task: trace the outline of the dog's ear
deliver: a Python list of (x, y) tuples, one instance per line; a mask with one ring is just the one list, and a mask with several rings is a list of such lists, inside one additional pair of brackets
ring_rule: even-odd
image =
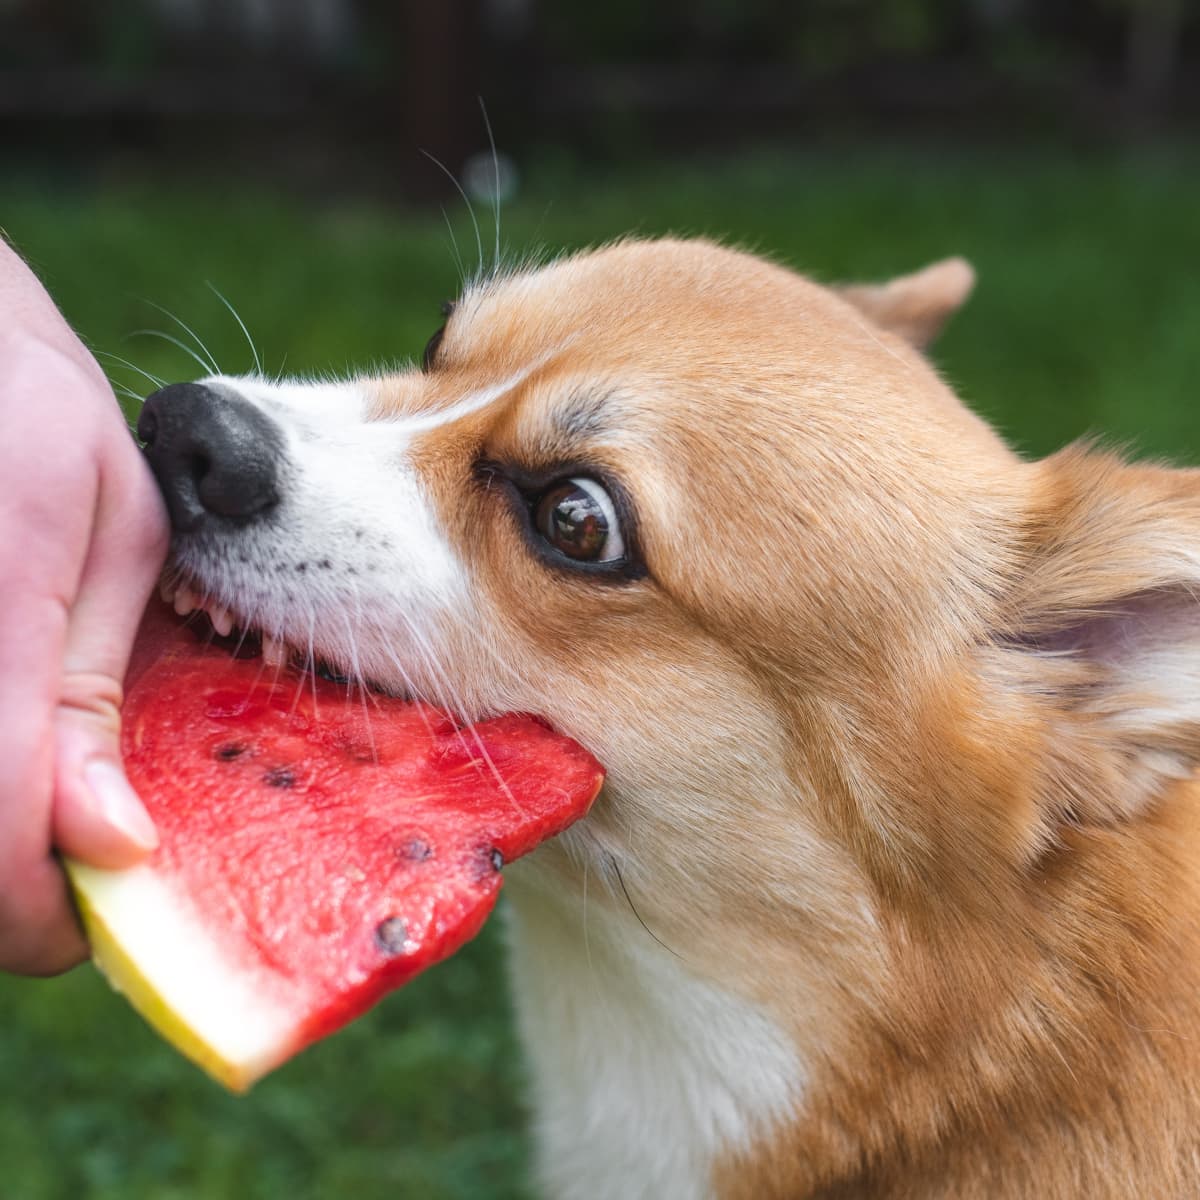
[(998, 639), (993, 662), (1044, 727), (1044, 786), (1060, 819), (1109, 821), (1136, 815), (1173, 780), (1189, 776), (1200, 763), (1200, 471), (1126, 465), (1113, 456), (1072, 448), (1036, 465), (1044, 485), (1030, 525), (1007, 628)]
[(918, 348), (924, 348), (934, 340), (949, 319), (969, 297), (975, 282), (975, 271), (965, 259), (954, 257), (934, 263), (917, 272), (883, 283), (844, 285), (836, 288), (837, 292), (875, 324), (904, 338)]

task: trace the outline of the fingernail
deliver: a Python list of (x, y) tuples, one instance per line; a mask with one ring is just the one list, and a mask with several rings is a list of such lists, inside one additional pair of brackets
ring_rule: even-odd
[(84, 770), (84, 780), (96, 801), (98, 810), (104, 820), (131, 841), (147, 851), (155, 849), (159, 843), (157, 832), (140, 799), (129, 784), (121, 770), (109, 760), (95, 759), (87, 764)]

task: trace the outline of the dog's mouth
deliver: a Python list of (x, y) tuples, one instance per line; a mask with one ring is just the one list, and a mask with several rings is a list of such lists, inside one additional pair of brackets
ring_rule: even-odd
[(180, 574), (177, 570), (165, 574), (159, 584), (159, 596), (199, 641), (226, 649), (232, 657), (239, 659), (261, 658), (265, 666), (280, 672), (290, 670), (303, 674), (310, 672), (327, 681), (403, 698), (412, 698), (409, 694), (364, 678), (349, 666), (337, 663), (311, 646), (297, 646), (282, 637), (270, 634), (232, 608), (224, 605), (193, 577)]

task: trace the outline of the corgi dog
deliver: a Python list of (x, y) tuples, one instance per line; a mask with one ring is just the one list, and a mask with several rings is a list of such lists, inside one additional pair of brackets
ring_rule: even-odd
[(1200, 472), (1131, 463), (1086, 445), (1027, 462), (954, 396), (921, 351), (972, 288), (971, 268), (953, 259), (885, 285), (827, 289), (779, 265), (704, 241), (630, 241), (475, 283), (450, 307), (419, 368), (332, 384), (221, 376), (167, 387), (146, 401), (139, 428), (173, 519), (176, 608), (206, 608), (217, 630), (260, 629), (268, 661), (297, 652), (387, 690), (417, 694), (474, 718), (511, 709), (540, 715), (595, 753), (609, 774), (591, 815), (511, 870), (508, 917), (516, 1013), (529, 1057), (540, 1185), (553, 1200), (1048, 1200), (1200, 1196), (1200, 612)]

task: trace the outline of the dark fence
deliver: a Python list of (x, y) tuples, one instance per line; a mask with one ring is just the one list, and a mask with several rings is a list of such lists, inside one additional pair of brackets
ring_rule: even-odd
[(1125, 137), (1200, 124), (1200, 4), (1177, 0), (605, 0), (253, 0), (0, 0), (0, 164), (52, 156), (77, 161), (152, 158), (156, 164), (217, 164), (355, 183), (394, 184), (409, 193), (442, 187), (417, 152), (419, 147), (457, 169), (488, 140), (476, 97), (481, 97), (508, 147), (565, 146), (595, 154), (630, 156), (676, 147), (878, 130), (1008, 135), (1050, 131), (1076, 136)]

